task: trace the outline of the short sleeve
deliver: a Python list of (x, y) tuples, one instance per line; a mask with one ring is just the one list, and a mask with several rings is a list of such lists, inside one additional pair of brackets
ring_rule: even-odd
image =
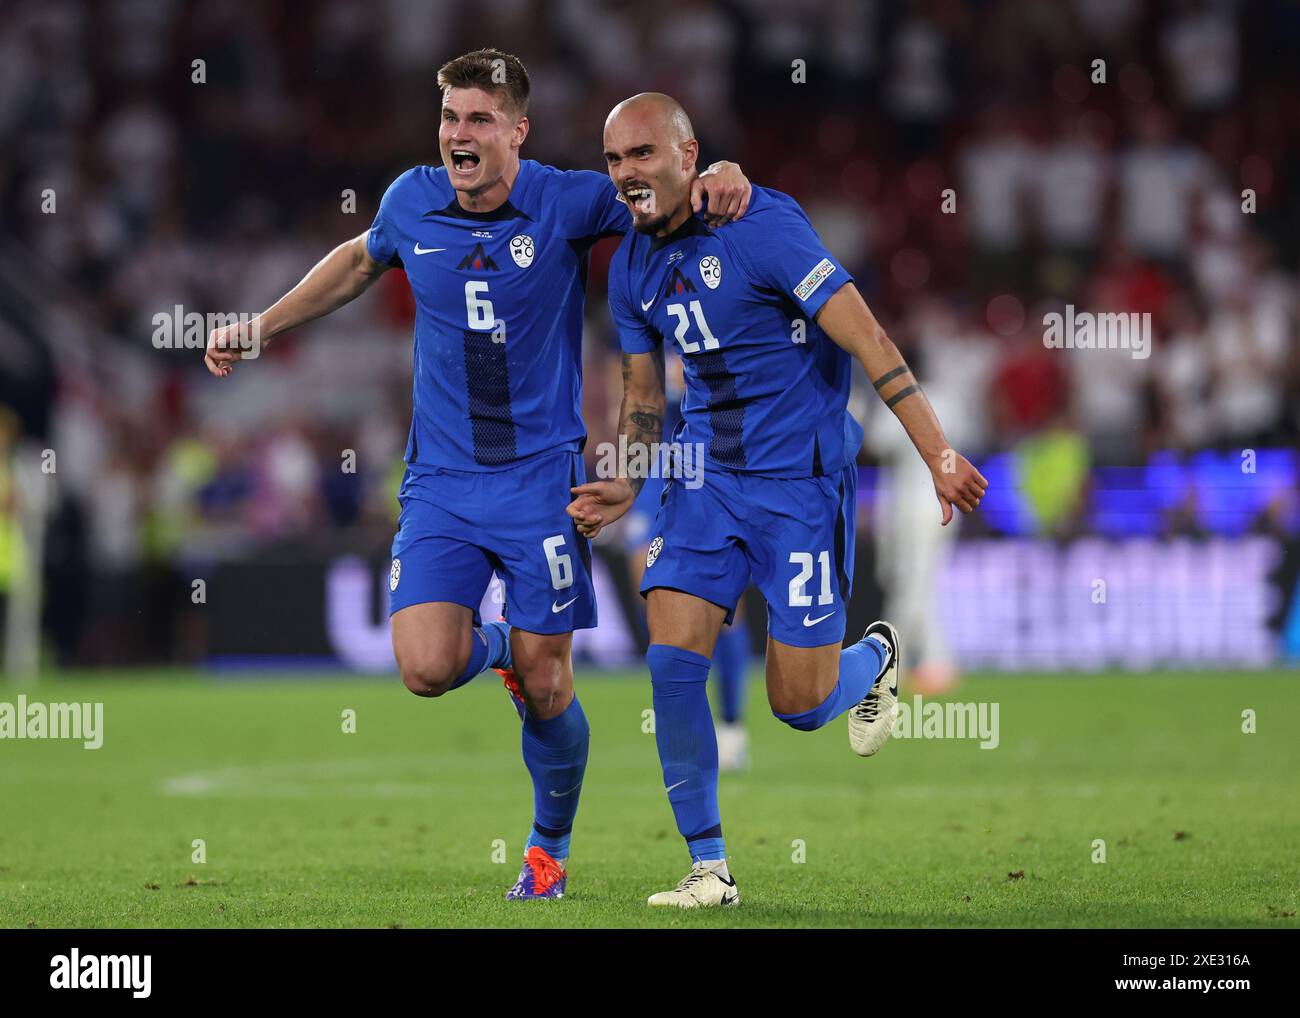
[(745, 258), (759, 282), (771, 287), (794, 301), (810, 319), (815, 316), (834, 293), (853, 278), (823, 244), (802, 209), (789, 198), (770, 207), (765, 214), (748, 216), (739, 222), (750, 224), (744, 246)]
[(608, 284), (608, 298), (611, 316), (618, 335), (620, 345), (624, 353), (633, 354), (649, 353), (658, 349), (663, 340), (657, 331), (647, 323), (634, 308), (629, 293), (629, 274), (627, 268), (628, 252), (621, 246), (611, 263)]
[(562, 220), (569, 240), (595, 240), (602, 237), (625, 234), (631, 230), (631, 215), (613, 183), (606, 175), (586, 170), (564, 171), (561, 177), (562, 192), (560, 196)]
[(384, 265), (401, 265), (401, 260), (398, 254), (398, 233), (394, 221), (396, 209), (400, 201), (400, 193), (406, 180), (413, 171), (407, 171), (392, 182), (381, 200), (378, 210), (367, 235), (366, 244), (367, 251), (373, 260)]

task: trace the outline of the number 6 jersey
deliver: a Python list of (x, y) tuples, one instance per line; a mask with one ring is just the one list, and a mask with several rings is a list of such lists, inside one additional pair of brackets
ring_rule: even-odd
[(406, 453), (408, 474), (404, 489), (419, 484), (422, 468), (486, 471), (555, 450), (578, 450), (583, 439), (581, 353), (587, 253), (595, 240), (631, 229), (630, 215), (607, 176), (588, 171), (564, 171), (523, 159), (507, 202), (492, 212), (476, 213), (462, 209), (443, 167), (417, 166), (398, 177), (386, 191), (366, 241), (369, 253), (377, 262), (405, 269), (416, 303), (413, 418)]

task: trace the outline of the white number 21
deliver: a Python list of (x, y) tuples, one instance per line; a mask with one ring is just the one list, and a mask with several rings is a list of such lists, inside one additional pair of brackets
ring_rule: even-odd
[[(789, 557), (789, 563), (800, 566), (800, 572), (789, 582), (789, 603), (791, 607), (807, 607), (813, 604), (813, 597), (806, 593), (806, 584), (813, 575), (814, 569), (814, 558), (812, 553), (804, 552), (792, 552)], [(817, 603), (821, 605), (831, 604), (834, 600), (831, 588), (830, 555), (828, 551), (823, 550), (817, 554), (817, 560), (821, 573), (821, 588)]]
[[(687, 341), (685, 337), (689, 327), (686, 307), (681, 304), (670, 304), (665, 307), (667, 312), (677, 318), (678, 324), (675, 333), (675, 339), (680, 345), (684, 353), (697, 353), (702, 348), (698, 342)], [(695, 320), (696, 325), (703, 338), (703, 350), (717, 350), (720, 344), (711, 332), (702, 312), (700, 300), (692, 300), (689, 305), (690, 311)]]

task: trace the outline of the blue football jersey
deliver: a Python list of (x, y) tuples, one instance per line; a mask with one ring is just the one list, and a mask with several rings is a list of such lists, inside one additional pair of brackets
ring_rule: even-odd
[(745, 218), (713, 230), (695, 215), (670, 236), (658, 238), (630, 232), (619, 247), (610, 269), (609, 304), (625, 353), (644, 353), (656, 349), (668, 336), (683, 358), (687, 388), (681, 406), (683, 421), (674, 438), (703, 445), (708, 464), (731, 471), (781, 477), (808, 477), (834, 473), (853, 461), (857, 448), (847, 448), (845, 417), (850, 385), (851, 358), (815, 324), (815, 315), (834, 292), (853, 278), (822, 244), (802, 210), (788, 195), (756, 186)]
[(413, 416), (406, 454), (408, 487), (427, 468), (484, 471), (558, 449), (578, 450), (583, 440), (581, 358), (587, 255), (595, 240), (631, 229), (630, 215), (607, 176), (589, 171), (563, 171), (524, 159), (507, 202), (493, 212), (477, 213), (461, 209), (444, 167), (416, 166), (396, 179), (385, 193), (367, 239), (367, 250), (376, 261), (405, 269), (416, 303)]

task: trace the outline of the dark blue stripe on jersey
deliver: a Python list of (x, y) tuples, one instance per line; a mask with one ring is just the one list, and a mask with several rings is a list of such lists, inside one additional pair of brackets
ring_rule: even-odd
[(468, 399), (468, 411), (472, 427), (473, 454), (476, 462), (483, 465), (498, 465), (516, 459), (516, 437), (510, 402), (510, 388), (504, 343), (494, 342), (493, 334), (468, 331), (464, 335), (464, 344)]
[(747, 463), (743, 442), (744, 411), (745, 401), (737, 396), (735, 376), (731, 374), (720, 350), (694, 355), (693, 359), (698, 377), (707, 387), (710, 394), (707, 404), (712, 435), (708, 455), (717, 462), (726, 466), (745, 467)]
[[(572, 528), (580, 560), (587, 576), (591, 577), (592, 573), (591, 560), (591, 545), (589, 540), (581, 535), (577, 530), (576, 520), (572, 520)], [(578, 457), (574, 457), (571, 467), (570, 475), (570, 486), (574, 488), (579, 482), (577, 467)]]
[(835, 532), (835, 548), (834, 553), (837, 572), (837, 578), (841, 601), (847, 600), (849, 596), (849, 564), (846, 560), (846, 552), (849, 522), (844, 509), (845, 484), (841, 478), (838, 490), (838, 500), (839, 504)]
[(592, 238), (584, 238), (568, 241), (569, 245), (577, 260), (578, 265), (579, 283), (582, 293), (586, 294), (588, 282), (591, 245), (601, 238), (599, 236)]

